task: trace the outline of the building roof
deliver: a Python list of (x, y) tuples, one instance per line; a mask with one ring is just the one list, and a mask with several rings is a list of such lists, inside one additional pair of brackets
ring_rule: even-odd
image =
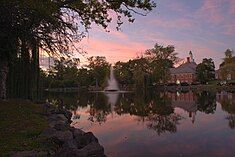
[(171, 68), (170, 71), (171, 74), (175, 74), (188, 73), (196, 73), (196, 69), (197, 65), (195, 62), (189, 62), (185, 63), (176, 68)]

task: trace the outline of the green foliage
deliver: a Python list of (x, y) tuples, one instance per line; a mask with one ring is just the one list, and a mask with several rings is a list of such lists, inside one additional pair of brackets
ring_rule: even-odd
[(228, 48), (225, 52), (225, 56), (224, 61), (220, 66), (221, 71), (222, 79), (226, 80), (229, 79), (235, 80), (235, 56), (233, 56), (233, 51), (229, 49)]
[(107, 62), (105, 57), (97, 56), (93, 57), (88, 58), (89, 64), (87, 67), (88, 67), (89, 70), (90, 68), (90, 74), (94, 77), (95, 81), (95, 85), (100, 87), (104, 87), (106, 84), (106, 79), (108, 78), (110, 69), (110, 64)]
[(73, 87), (77, 87), (78, 85), (78, 73), (77, 62), (71, 59), (66, 59), (63, 57), (62, 56), (59, 60), (55, 60), (54, 62), (54, 66), (49, 70), (48, 74), (47, 74), (44, 72), (41, 73), (41, 77), (43, 80), (45, 89), (46, 88), (54, 88)]
[(202, 83), (206, 83), (215, 79), (215, 66), (213, 61), (210, 57), (210, 59), (204, 58), (202, 62), (203, 63), (198, 64), (196, 68), (197, 80)]
[(128, 85), (136, 84), (134, 85), (138, 88), (139, 88), (147, 86), (147, 81), (149, 78), (149, 73), (148, 69), (149, 67), (149, 63), (147, 59), (142, 57), (143, 58), (139, 58), (131, 60), (125, 63), (126, 62), (117, 62), (115, 66), (114, 67), (115, 71), (115, 75), (120, 84), (121, 84), (122, 88), (127, 88)]
[(49, 71), (47, 75), (44, 71), (41, 75), (43, 79), (45, 89), (46, 88), (54, 88), (75, 87), (79, 87), (77, 86), (83, 87), (96, 86), (96, 82), (98, 87), (104, 87), (109, 74), (109, 70), (110, 64), (107, 62), (105, 57), (102, 57), (98, 56), (96, 57), (92, 57), (88, 58), (89, 63), (87, 67), (77, 68), (77, 62), (71, 59), (66, 59), (62, 56), (59, 60), (55, 60), (55, 64)]
[(127, 62), (126, 63), (122, 62), (117, 62), (114, 68), (115, 68), (115, 73), (116, 77), (121, 85), (126, 86), (126, 85), (135, 84), (136, 87), (145, 87), (149, 85), (151, 85), (155, 83), (166, 83), (169, 78), (169, 69), (173, 67), (173, 64), (177, 62), (179, 60), (176, 53), (175, 52), (174, 46), (169, 46), (165, 47), (157, 44), (155, 44), (154, 48), (146, 50), (145, 55), (140, 58), (135, 59)]
[[(59, 50), (61, 54), (65, 49), (69, 49), (70, 44), (83, 36), (81, 28), (81, 24), (85, 29), (89, 29), (92, 23), (99, 25), (105, 29), (112, 20), (109, 16), (109, 11), (113, 11), (117, 13), (118, 19), (117, 21), (118, 29), (122, 23), (121, 16), (127, 17), (129, 22), (133, 22), (132, 12), (137, 13), (135, 9), (146, 12), (151, 11), (155, 7), (155, 3), (149, 0), (145, 1), (140, 1), (124, 0), (116, 2), (117, 1), (107, 1), (89, 0), (91, 1), (79, 0), (74, 1), (68, 0), (58, 0), (54, 1), (48, 0), (43, 1), (33, 0), (10, 0), (12, 1), (2, 0), (0, 6), (1, 22), (0, 20), (1, 28), (1, 35), (3, 42), (7, 44), (4, 48), (6, 50), (11, 50), (11, 45), (15, 45), (15, 42), (19, 38), (28, 42), (26, 43), (31, 43), (31, 39), (39, 44), (39, 46), (52, 54), (59, 52), (55, 50)], [(11, 51), (8, 51), (10, 54), (4, 53), (5, 57), (10, 55)], [(17, 46), (13, 46), (14, 49)]]

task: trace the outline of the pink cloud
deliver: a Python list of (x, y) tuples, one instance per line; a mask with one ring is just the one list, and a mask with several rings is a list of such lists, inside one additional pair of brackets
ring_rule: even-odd
[(229, 6), (229, 13), (231, 14), (235, 14), (235, 1), (233, 0), (229, 0), (229, 4), (228, 2)]
[[(180, 58), (185, 59), (188, 55), (189, 51), (192, 51), (194, 55), (194, 57), (197, 63), (199, 63), (201, 62), (203, 58), (210, 57), (211, 57), (216, 60), (213, 60), (218, 64), (221, 62), (217, 59), (219, 57), (218, 54), (220, 54), (219, 50), (215, 50), (210, 48), (213, 47), (214, 47), (219, 44), (223, 45), (222, 44), (224, 43), (218, 43), (218, 42), (214, 40), (206, 41), (204, 44), (204, 41), (196, 41), (192, 39), (190, 40), (184, 39), (186, 40), (175, 40), (170, 38), (170, 37), (164, 35), (164, 34), (158, 33), (160, 34), (150, 36), (150, 35), (143, 36), (143, 40), (146, 40), (151, 41), (154, 43), (158, 43), (166, 46), (167, 45), (174, 45), (177, 53)], [(221, 58), (222, 58), (223, 54), (222, 52), (221, 54)], [(218, 56), (215, 58), (213, 58), (213, 56)]]
[(119, 39), (126, 40), (128, 40), (128, 36), (122, 32), (114, 30), (115, 31), (110, 31), (110, 35), (111, 35)]
[(88, 53), (88, 56), (96, 56), (100, 55), (101, 56), (105, 56), (109, 62), (114, 63), (120, 60), (122, 61), (126, 61), (137, 56), (137, 54), (141, 52), (141, 51), (145, 51), (148, 47), (144, 44), (139, 42), (129, 41), (126, 37), (121, 34), (118, 34), (119, 37), (125, 39), (125, 43), (121, 43), (112, 41), (108, 39), (101, 39), (91, 38), (83, 40), (79, 44), (83, 46), (85, 51), (89, 52)]
[(204, 20), (208, 20), (214, 24), (218, 24), (222, 22), (223, 18), (221, 8), (220, 8), (222, 5), (224, 1), (222, 0), (204, 0), (203, 3), (203, 4), (200, 9), (196, 12), (196, 16), (200, 17), (198, 18), (203, 18)]
[(159, 19), (153, 20), (149, 23), (155, 24), (154, 25), (166, 28), (184, 29), (192, 29), (196, 27), (197, 25), (198, 24), (194, 21), (190, 19), (185, 18), (181, 18), (172, 20), (163, 19), (157, 18)]
[(189, 8), (185, 5), (179, 2), (175, 2), (173, 1), (167, 5), (168, 8), (173, 11), (180, 12), (186, 12), (188, 9)]
[(225, 31), (224, 32), (225, 35), (235, 36), (235, 23), (233, 20), (233, 22), (229, 24), (224, 26)]

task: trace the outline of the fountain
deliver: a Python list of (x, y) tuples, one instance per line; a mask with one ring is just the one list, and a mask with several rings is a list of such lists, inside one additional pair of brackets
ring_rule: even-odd
[(119, 91), (118, 83), (116, 79), (115, 79), (113, 67), (111, 65), (110, 70), (110, 77), (108, 81), (108, 85), (105, 89), (105, 92), (112, 92)]

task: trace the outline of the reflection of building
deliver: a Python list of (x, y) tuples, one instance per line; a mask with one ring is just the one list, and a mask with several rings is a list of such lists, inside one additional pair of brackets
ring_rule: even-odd
[(216, 101), (220, 103), (220, 104), (225, 101), (232, 105), (235, 105), (235, 93), (223, 92), (219, 92), (221, 93), (217, 93), (216, 96)]
[(170, 69), (171, 79), (170, 78), (169, 83), (179, 83), (184, 82), (191, 83), (195, 81), (196, 79), (196, 68), (197, 64), (194, 61), (191, 50), (190, 53), (190, 57), (187, 57), (187, 62), (183, 64), (176, 68), (172, 68)]
[(189, 117), (190, 117), (193, 123), (194, 123), (195, 119), (196, 111), (197, 111), (196, 96), (190, 91), (191, 92), (183, 93), (169, 93), (168, 91), (167, 96), (171, 99), (172, 105), (172, 107), (176, 108), (177, 107), (182, 109), (188, 112), (189, 113)]

